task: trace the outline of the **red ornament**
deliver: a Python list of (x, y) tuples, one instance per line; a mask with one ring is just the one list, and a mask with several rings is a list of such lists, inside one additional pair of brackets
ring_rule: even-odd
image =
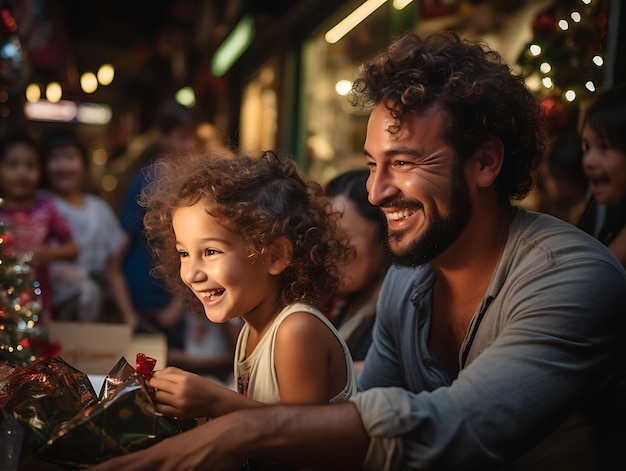
[(535, 19), (532, 25), (533, 33), (537, 36), (545, 36), (550, 34), (555, 31), (555, 26), (556, 22), (554, 16), (546, 12), (545, 12), (538, 15)]
[(157, 360), (142, 353), (137, 353), (136, 358), (136, 371), (140, 374), (146, 379), (151, 379), (152, 375)]
[(558, 135), (565, 128), (568, 123), (568, 116), (567, 109), (562, 100), (559, 100), (553, 97), (549, 97), (542, 100), (541, 103), (545, 113), (545, 121), (548, 135), (553, 136)]
[(14, 241), (14, 237), (12, 233), (5, 233), (7, 234), (0, 235), (0, 244), (3, 245), (11, 245)]
[(19, 296), (19, 302), (21, 306), (24, 306), (25, 305), (32, 300), (32, 297), (30, 293), (26, 292), (21, 292)]

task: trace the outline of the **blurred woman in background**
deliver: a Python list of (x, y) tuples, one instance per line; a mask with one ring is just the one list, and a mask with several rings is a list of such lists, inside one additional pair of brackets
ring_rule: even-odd
[(354, 169), (340, 174), (326, 184), (326, 194), (332, 198), (334, 209), (342, 213), (341, 225), (356, 251), (356, 256), (351, 262), (340, 266), (340, 272), (342, 276), (342, 284), (327, 313), (329, 317), (345, 340), (351, 352), (358, 373), (372, 341), (372, 333), (375, 317), (376, 304), (381, 285), (390, 263), (385, 251), (386, 229), (385, 218), (378, 208), (370, 204), (367, 197), (366, 182), (369, 175), (369, 169)]

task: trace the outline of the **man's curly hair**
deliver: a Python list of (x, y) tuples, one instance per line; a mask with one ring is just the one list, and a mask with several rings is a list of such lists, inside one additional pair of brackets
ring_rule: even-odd
[(364, 106), (386, 104), (399, 128), (406, 113), (419, 112), (437, 104), (446, 115), (444, 137), (461, 159), (466, 159), (490, 137), (497, 137), (503, 142), (505, 155), (502, 169), (496, 183), (497, 194), (508, 199), (522, 199), (532, 188), (532, 173), (538, 166), (544, 152), (543, 117), (540, 104), (527, 88), (523, 78), (514, 74), (498, 53), (490, 49), (480, 40), (463, 39), (455, 32), (437, 32), (422, 36), (407, 32), (394, 40), (387, 50), (362, 68), (360, 77), (355, 81), (352, 91), (353, 104)]
[(164, 157), (156, 161), (149, 169), (155, 177), (142, 193), (140, 201), (146, 208), (144, 223), (147, 238), (155, 256), (155, 275), (163, 278), (172, 291), (181, 293), (189, 300), (191, 311), (198, 313), (203, 312), (200, 304), (182, 281), (179, 274), (180, 260), (175, 245), (175, 236), (172, 226), (172, 216), (177, 209), (202, 202), (208, 214), (214, 217), (225, 227), (247, 242), (254, 253), (262, 254), (277, 238), (286, 237), (293, 245), (293, 255), (290, 264), (282, 274), (282, 301), (287, 304), (299, 301), (320, 305), (338, 289), (339, 282), (336, 264), (347, 260), (353, 251), (338, 231), (339, 214), (333, 211), (329, 199), (325, 196), (321, 185), (304, 177), (292, 157), (269, 152), (239, 156), (211, 153), (198, 153), (179, 158)]

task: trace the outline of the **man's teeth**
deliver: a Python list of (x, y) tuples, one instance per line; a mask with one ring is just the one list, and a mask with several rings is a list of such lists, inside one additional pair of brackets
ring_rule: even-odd
[(414, 212), (407, 209), (403, 209), (405, 210), (389, 213), (387, 213), (387, 219), (390, 220), (395, 221), (407, 218)]
[(213, 300), (214, 300), (221, 295), (224, 291), (224, 289), (220, 289), (218, 290), (214, 290), (202, 292), (200, 293), (203, 298), (207, 298), (212, 301)]

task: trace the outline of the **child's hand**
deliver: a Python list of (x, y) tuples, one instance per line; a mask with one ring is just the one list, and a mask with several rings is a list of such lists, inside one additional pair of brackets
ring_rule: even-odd
[(157, 411), (165, 415), (180, 418), (187, 418), (208, 417), (212, 415), (211, 406), (219, 393), (219, 389), (226, 389), (208, 379), (193, 373), (188, 372), (175, 367), (168, 367), (162, 370), (155, 371), (148, 384), (156, 390), (155, 395)]

